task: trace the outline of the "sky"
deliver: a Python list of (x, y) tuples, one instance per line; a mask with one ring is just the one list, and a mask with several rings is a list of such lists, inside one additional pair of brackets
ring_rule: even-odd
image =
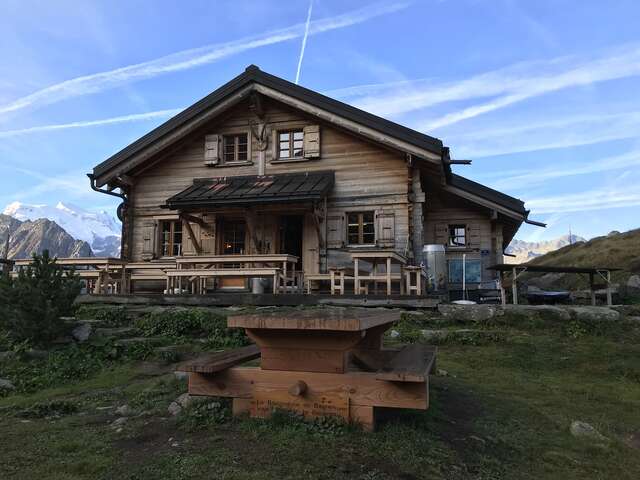
[(570, 231), (586, 238), (640, 227), (640, 4), (637, 0), (596, 0), (406, 0), (222, 1), (156, 0), (114, 1), (0, 0), (0, 208), (13, 201), (55, 205), (58, 201), (115, 212), (118, 200), (92, 191), (85, 175), (96, 165), (254, 64), (266, 71), (443, 140), (455, 158), (473, 160), (472, 166), (455, 166), (455, 172), (524, 200), (532, 219), (549, 224), (545, 229), (524, 224), (516, 238), (531, 241), (555, 238)]

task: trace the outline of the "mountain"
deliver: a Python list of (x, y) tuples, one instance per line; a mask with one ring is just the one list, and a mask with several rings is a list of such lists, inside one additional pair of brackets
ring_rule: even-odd
[[(15, 259), (29, 258), (34, 253), (41, 253), (44, 249), (48, 250), (52, 256), (63, 257), (85, 257), (92, 256), (91, 247), (86, 241), (75, 239), (53, 221), (43, 218), (32, 221), (21, 221), (7, 215), (0, 214), (0, 256)], [(5, 251), (8, 234), (9, 236), (9, 243), (8, 256)]]
[(105, 256), (119, 257), (120, 251), (121, 228), (119, 222), (106, 211), (92, 212), (71, 204), (59, 202), (56, 206), (40, 205), (30, 205), (17, 202), (13, 202), (6, 207), (3, 213), (20, 221), (46, 219), (53, 221), (75, 239), (81, 240), (89, 244), (94, 256), (107, 257)]
[(567, 245), (575, 244), (579, 242), (585, 242), (585, 238), (575, 235), (565, 235), (555, 239), (537, 242), (528, 242), (516, 239), (512, 240), (505, 252), (517, 256), (513, 257), (505, 256), (505, 263), (524, 263), (540, 256), (559, 249)]

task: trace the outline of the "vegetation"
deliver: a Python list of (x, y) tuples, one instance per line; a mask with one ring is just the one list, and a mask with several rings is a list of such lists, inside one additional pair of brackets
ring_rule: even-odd
[(72, 305), (81, 288), (79, 277), (57, 266), (55, 258), (51, 258), (47, 250), (41, 255), (33, 255), (33, 261), (26, 269), (22, 269), (16, 279), (0, 277), (0, 326), (13, 343), (26, 342), (35, 345), (46, 345), (64, 332), (66, 326), (59, 318), (72, 312)]
[[(232, 419), (227, 399), (211, 399), (189, 405), (179, 416), (168, 418), (167, 408), (187, 387), (171, 374), (142, 375), (141, 364), (109, 343), (61, 347), (40, 360), (0, 359), (0, 377), (12, 380), (18, 391), (0, 400), (0, 478), (174, 479), (199, 478), (246, 479), (416, 479), (420, 478), (465, 479), (564, 479), (597, 478), (636, 479), (640, 473), (640, 327), (634, 322), (606, 323), (595, 330), (583, 321), (558, 323), (543, 318), (525, 324), (507, 316), (464, 326), (442, 317), (406, 315), (399, 328), (402, 341), (423, 341), (422, 329), (460, 330), (464, 328), (500, 334), (474, 343), (454, 335), (439, 345), (438, 366), (440, 374), (432, 378), (429, 411), (384, 411), (378, 433), (368, 434), (329, 418), (309, 422), (280, 411), (270, 420)], [(219, 315), (177, 310), (140, 317), (138, 325), (149, 335), (188, 341), (194, 336), (216, 334), (218, 344), (237, 344), (236, 332), (225, 329)], [(587, 421), (610, 440), (600, 443), (572, 437), (568, 429), (573, 420)], [(115, 425), (117, 407), (127, 404), (131, 410), (123, 423)]]

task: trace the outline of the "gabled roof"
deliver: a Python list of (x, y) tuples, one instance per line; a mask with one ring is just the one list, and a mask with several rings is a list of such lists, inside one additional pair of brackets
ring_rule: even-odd
[(273, 89), (293, 98), (311, 105), (328, 112), (395, 138), (437, 155), (441, 155), (443, 146), (442, 141), (414, 130), (364, 111), (260, 70), (256, 65), (250, 65), (244, 72), (211, 93), (98, 165), (93, 170), (93, 175), (97, 177), (109, 171), (171, 132), (184, 125), (202, 113), (238, 91), (254, 83)]
[(448, 184), (454, 187), (476, 196), (497, 204), (512, 211), (520, 214), (526, 217), (528, 213), (524, 206), (524, 202), (521, 200), (498, 191), (478, 183), (456, 174), (451, 174)]
[(166, 202), (166, 208), (173, 209), (188, 209), (192, 207), (209, 207), (233, 205), (252, 205), (260, 203), (279, 203), (312, 201), (324, 198), (334, 186), (334, 173), (330, 171), (316, 172), (281, 174), (262, 176), (243, 176), (217, 177), (206, 179), (195, 179), (193, 185), (171, 197)]

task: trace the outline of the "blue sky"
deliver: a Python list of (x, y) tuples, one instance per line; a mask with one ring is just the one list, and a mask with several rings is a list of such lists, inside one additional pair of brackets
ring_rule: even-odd
[[(3, 0), (0, 21), (0, 208), (13, 201), (54, 204), (60, 200), (95, 209), (114, 209), (117, 203), (90, 190), (85, 175), (92, 167), (241, 72), (251, 62), (271, 73), (294, 81), (300, 64), (300, 84), (443, 139), (456, 158), (473, 158), (473, 166), (456, 168), (456, 172), (525, 200), (533, 219), (550, 223), (547, 230), (524, 225), (517, 237), (532, 240), (557, 237), (569, 231), (587, 237), (640, 227), (640, 3), (634, 0), (603, 2), (595, 0), (507, 0), (391, 1), (315, 0), (309, 12), (309, 1), (53, 1)], [(300, 53), (310, 13), (303, 59)]]

